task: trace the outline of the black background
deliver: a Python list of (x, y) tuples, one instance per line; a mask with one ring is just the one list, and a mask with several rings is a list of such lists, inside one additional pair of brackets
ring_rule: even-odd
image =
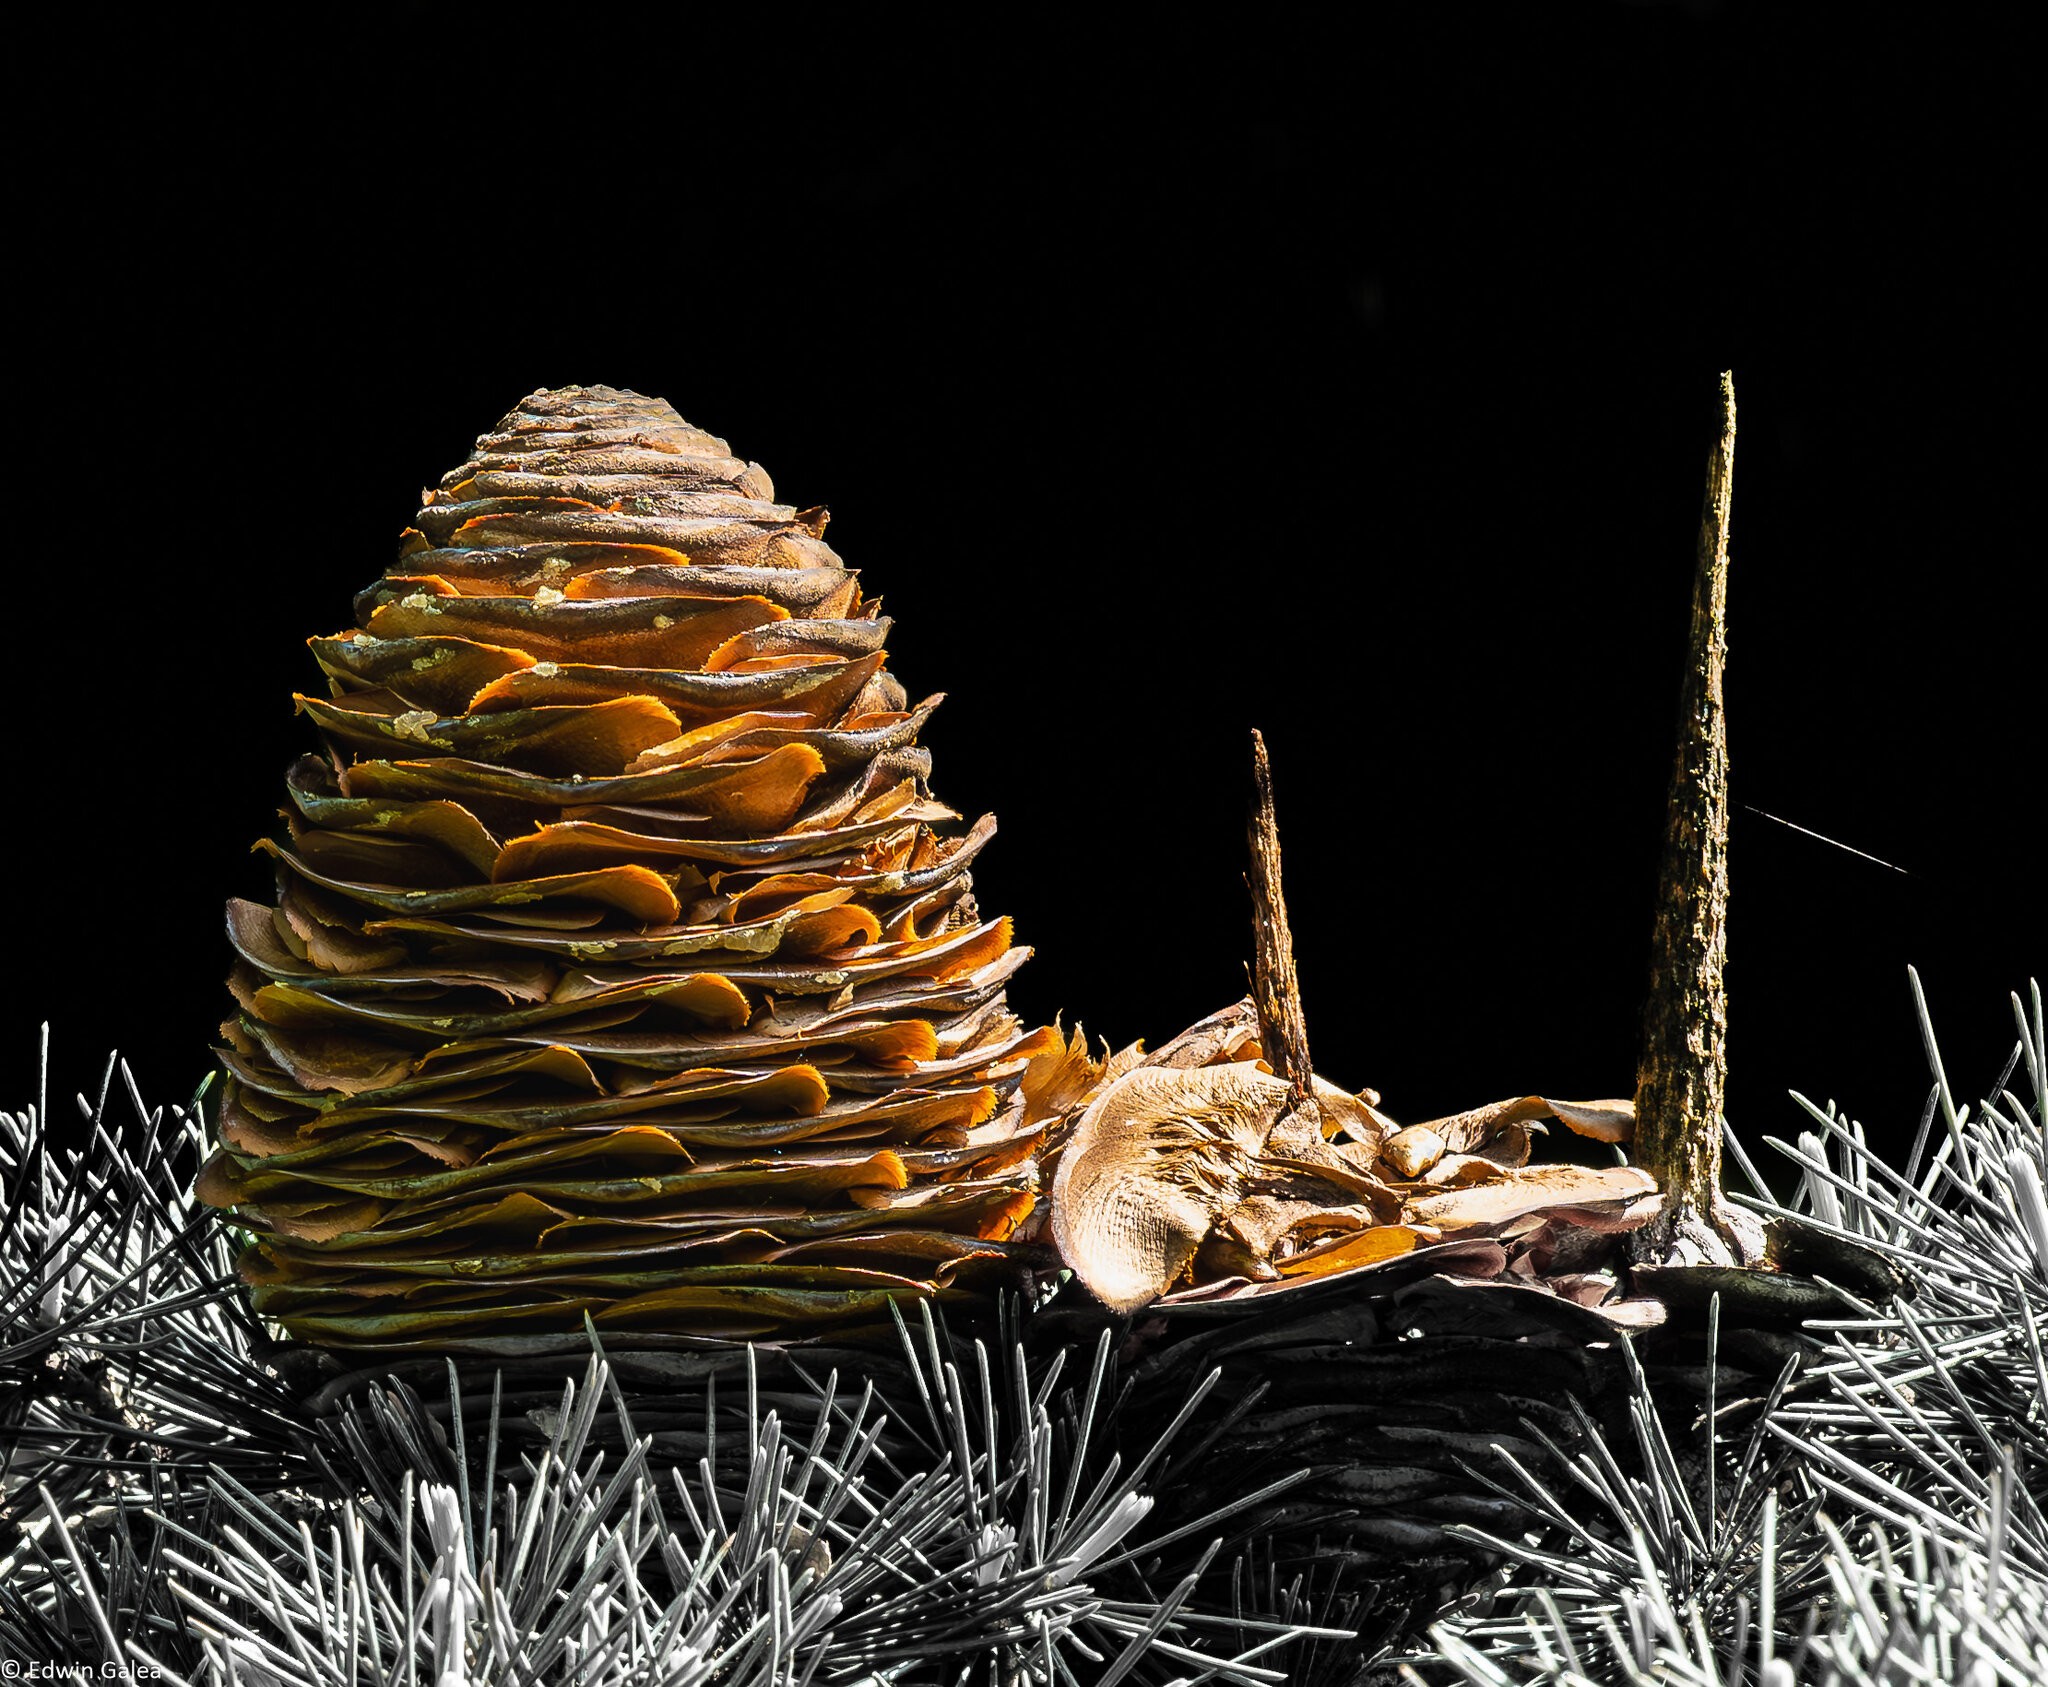
[[(6, 864), (16, 938), (5, 1040), (9, 1104), (29, 1092), (36, 1021), (53, 1021), (61, 1091), (118, 1044), (156, 1097), (190, 1089), (225, 1001), (221, 900), (268, 886), (248, 841), (269, 827), (285, 763), (311, 736), (288, 699), (316, 682), (302, 639), (340, 629), (427, 485), (530, 388), (597, 380), (657, 393), (770, 468), (782, 498), (833, 507), (832, 541), (897, 619), (892, 661), (913, 694), (949, 693), (931, 733), (938, 795), (1003, 822), (977, 887), (1039, 952), (1011, 996), (1023, 1011), (1156, 1042), (1240, 993), (1248, 946), (1241, 824), (1249, 727), (1271, 743), (1300, 967), (1318, 1068), (1411, 1119), (1514, 1093), (1628, 1094), (1715, 373), (1733, 367), (1741, 410), (1728, 685), (1734, 770), (1731, 1117), (1750, 1140), (1799, 1127), (1787, 1089), (1836, 1099), (1888, 1141), (1912, 1130), (1926, 1086), (1905, 969), (1921, 968), (1958, 1090), (1974, 1096), (2011, 1045), (2007, 996), (2041, 968), (2021, 889), (2039, 834), (2038, 316), (2017, 40), (1906, 9), (1587, 4), (1370, 9), (1345, 33), (1278, 9), (1199, 29), (1182, 13), (758, 12), (721, 34), (692, 14), (558, 13), (273, 54), (189, 22), (55, 55), (16, 116), (13, 502), (32, 534), (7, 567), (11, 739)], [(1902, 874), (1758, 817), (1754, 807), (1896, 864)]]

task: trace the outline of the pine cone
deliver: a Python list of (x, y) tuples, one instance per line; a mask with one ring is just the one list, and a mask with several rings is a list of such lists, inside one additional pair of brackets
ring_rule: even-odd
[(1003, 1268), (1035, 1199), (1040, 1092), (1076, 1059), (1053, 1028), (1026, 1033), (1004, 1004), (1004, 984), (1029, 952), (974, 908), (968, 865), (994, 832), (931, 800), (918, 734), (940, 698), (912, 707), (884, 661), (889, 622), (822, 538), (827, 512), (775, 504), (767, 475), (657, 401), (605, 387), (533, 393), (431, 491), (390, 572), (356, 600), (359, 630), (309, 641), (333, 695), (297, 698), (327, 745), (289, 770), (288, 838), (258, 843), (277, 861), (277, 904), (229, 903), (235, 965), (216, 1150), (200, 1190), (255, 1234), (241, 1265), (259, 1311), (320, 1345), (541, 1351), (578, 1341), (586, 1313), (602, 1332), (755, 1339), (884, 1315), (890, 1296), (939, 1296)]

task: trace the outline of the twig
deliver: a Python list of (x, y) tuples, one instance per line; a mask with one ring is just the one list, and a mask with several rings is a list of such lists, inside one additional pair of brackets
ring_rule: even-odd
[(1728, 771), (1723, 690), (1729, 533), (1736, 413), (1731, 374), (1720, 375), (1720, 431), (1710, 457), (1698, 543), (1690, 625), (1690, 644), (1652, 942), (1652, 960), (1636, 1098), (1636, 1161), (1658, 1178), (1666, 1197), (1666, 1232), (1688, 1212), (1713, 1222), (1719, 1203), (1727, 1018), (1724, 978), (1728, 889)]
[(1312, 1068), (1281, 878), (1281, 860), (1269, 763), (1262, 734), (1252, 731), (1253, 791), (1247, 830), (1249, 863), (1247, 882), (1253, 905), (1254, 949), (1252, 992), (1260, 1026), (1262, 1053), (1268, 1065), (1291, 1084), (1295, 1105), (1313, 1104)]

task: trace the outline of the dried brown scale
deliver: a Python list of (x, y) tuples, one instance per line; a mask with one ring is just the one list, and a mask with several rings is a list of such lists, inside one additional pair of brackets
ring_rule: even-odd
[(243, 1265), (257, 1307), (296, 1337), (337, 1347), (473, 1346), (514, 1354), (579, 1346), (585, 1314), (613, 1338), (789, 1337), (884, 1316), (891, 1297), (942, 1295), (1011, 1271), (1015, 1231), (1033, 1212), (1043, 1129), (1096, 1068), (1054, 1029), (1027, 1031), (1003, 1005), (1003, 984), (1028, 952), (975, 908), (967, 865), (993, 833), (931, 800), (918, 733), (937, 698), (913, 708), (885, 665), (889, 623), (823, 538), (826, 512), (774, 503), (768, 476), (656, 399), (593, 387), (532, 394), (433, 490), (386, 577), (357, 598), (358, 628), (310, 641), (330, 695), (299, 699), (327, 748), (291, 769), (283, 835), (260, 842), (278, 866), (275, 902), (230, 904), (235, 1012), (224, 1027), (220, 1141), (201, 1186), (255, 1235)]
[(1276, 1307), (1324, 1277), (1368, 1273), (1456, 1238), (1483, 1243), (1444, 1268), (1471, 1279), (1508, 1278), (1590, 1304), (1615, 1303), (1619, 1320), (1654, 1318), (1658, 1309), (1629, 1303), (1612, 1240), (1649, 1222), (1660, 1206), (1656, 1182), (1639, 1168), (1530, 1164), (1531, 1132), (1546, 1118), (1604, 1142), (1627, 1136), (1628, 1102), (1566, 1102), (1528, 1095), (1403, 1130), (1378, 1110), (1375, 1091), (1350, 1095), (1312, 1076), (1319, 1118), (1293, 1103), (1294, 1088), (1262, 1059), (1264, 1017), (1250, 998), (1198, 1024), (1149, 1058), (1134, 1050), (1116, 1058), (1070, 1109), (1052, 1185), (1051, 1231), (1065, 1261), (1110, 1312), (1271, 1299)]

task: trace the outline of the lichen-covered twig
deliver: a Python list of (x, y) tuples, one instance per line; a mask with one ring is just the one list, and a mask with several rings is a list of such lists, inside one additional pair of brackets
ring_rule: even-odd
[(1652, 1252), (1691, 1230), (1725, 1231), (1720, 1191), (1722, 1115), (1726, 1076), (1727, 1003), (1724, 979), (1728, 890), (1728, 764), (1723, 687), (1732, 471), (1737, 416), (1731, 375), (1720, 376), (1720, 427), (1709, 461), (1692, 596), (1689, 648), (1652, 941), (1652, 957), (1636, 1098), (1635, 1158), (1664, 1187), (1666, 1215), (1648, 1234)]

